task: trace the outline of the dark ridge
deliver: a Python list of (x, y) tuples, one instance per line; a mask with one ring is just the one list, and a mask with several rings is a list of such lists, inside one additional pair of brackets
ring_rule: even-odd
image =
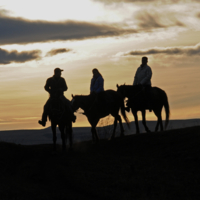
[(52, 154), (52, 145), (48, 144), (27, 146), (13, 144), (11, 143), (0, 142), (0, 199), (4, 200), (9, 199), (31, 200), (54, 199), (113, 199), (117, 200), (138, 199), (150, 199), (155, 200), (176, 199), (198, 199), (200, 195), (200, 175), (199, 171), (200, 167), (200, 126), (172, 130), (156, 133), (146, 133), (138, 135), (129, 135), (122, 138), (118, 137), (111, 141), (105, 140), (101, 140), (98, 144), (94, 144), (90, 141), (76, 143), (72, 152), (61, 153), (61, 147), (59, 144), (57, 154)]

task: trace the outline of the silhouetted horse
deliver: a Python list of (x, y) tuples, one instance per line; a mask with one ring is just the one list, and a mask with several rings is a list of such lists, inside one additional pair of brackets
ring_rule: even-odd
[(70, 115), (66, 107), (59, 97), (53, 97), (55, 98), (51, 98), (51, 106), (49, 114), (49, 119), (51, 122), (51, 127), (53, 134), (53, 139), (54, 151), (56, 151), (56, 141), (57, 139), (56, 134), (56, 130), (57, 124), (61, 133), (62, 145), (62, 151), (65, 151), (66, 149), (67, 137), (69, 134), (69, 140), (70, 150), (72, 147), (72, 122), (70, 118)]
[[(115, 118), (114, 123), (114, 127), (113, 132), (111, 138), (114, 138), (117, 124), (117, 121), (119, 121), (120, 125), (121, 132), (120, 136), (124, 136), (124, 129), (123, 127), (121, 118), (119, 114), (119, 109), (121, 109), (121, 113), (129, 128), (129, 121), (127, 117), (125, 112), (124, 103), (123, 99), (121, 95), (115, 91), (111, 90), (107, 90), (101, 93), (97, 94), (93, 93), (89, 95), (78, 95), (74, 96), (72, 95), (73, 99), (72, 100), (72, 105), (75, 111), (79, 108), (83, 109), (86, 116), (88, 120), (92, 127), (91, 129), (93, 141), (97, 140), (98, 142), (99, 138), (97, 134), (96, 127), (99, 121), (99, 119), (104, 117), (110, 114)], [(110, 102), (106, 101), (106, 97), (107, 99), (109, 96)], [(102, 97), (104, 98), (99, 98)]]
[[(117, 90), (124, 98), (127, 97), (128, 99), (128, 103), (134, 116), (135, 120), (136, 129), (136, 133), (140, 133), (139, 128), (138, 122), (137, 111), (141, 111), (142, 113), (142, 122), (147, 132), (150, 132), (146, 124), (145, 114), (146, 114), (145, 110), (148, 109), (148, 103), (145, 96), (142, 86), (134, 85), (136, 86), (130, 85), (123, 85), (119, 86), (117, 85), (118, 90)], [(169, 120), (170, 111), (169, 107), (168, 100), (166, 93), (161, 89), (157, 87), (152, 87), (150, 93), (151, 91), (151, 99), (152, 109), (157, 117), (157, 123), (154, 131), (158, 131), (159, 124), (160, 126), (161, 131), (163, 131), (162, 117), (161, 114), (163, 105), (166, 113), (166, 117), (165, 128), (167, 127)]]

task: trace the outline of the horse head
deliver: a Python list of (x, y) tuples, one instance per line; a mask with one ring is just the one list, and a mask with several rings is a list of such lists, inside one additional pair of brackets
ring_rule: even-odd
[(72, 97), (71, 104), (74, 112), (76, 112), (80, 107), (80, 101), (77, 95), (74, 96), (72, 93)]
[(127, 97), (126, 90), (126, 85), (124, 84), (125, 85), (120, 85), (120, 87), (117, 83), (116, 87), (117, 85), (117, 92), (121, 94), (123, 98)]

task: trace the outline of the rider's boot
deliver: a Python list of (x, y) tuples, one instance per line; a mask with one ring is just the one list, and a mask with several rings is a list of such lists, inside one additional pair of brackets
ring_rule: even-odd
[(39, 120), (38, 123), (43, 126), (45, 127), (46, 126), (46, 122), (41, 120)]
[(45, 127), (46, 125), (47, 118), (47, 114), (44, 112), (43, 111), (42, 120), (40, 120), (37, 122), (41, 125)]

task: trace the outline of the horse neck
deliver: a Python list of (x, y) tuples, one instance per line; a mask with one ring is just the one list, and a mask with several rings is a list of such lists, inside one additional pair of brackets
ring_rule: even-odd
[(93, 103), (95, 99), (95, 96), (93, 95), (88, 95), (84, 96), (80, 96), (82, 102), (85, 102), (79, 107), (84, 110), (88, 110), (90, 108)]

